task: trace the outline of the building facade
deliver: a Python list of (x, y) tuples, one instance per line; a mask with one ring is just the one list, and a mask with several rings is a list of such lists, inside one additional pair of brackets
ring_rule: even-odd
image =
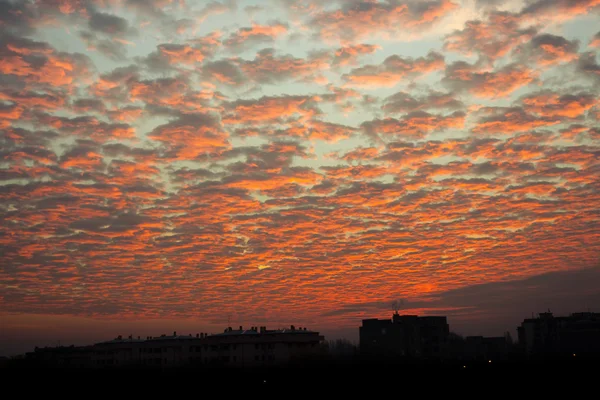
[(134, 367), (161, 368), (207, 366), (247, 367), (280, 365), (308, 358), (318, 354), (324, 338), (320, 333), (305, 329), (296, 329), (293, 325), (288, 329), (269, 330), (265, 327), (253, 327), (246, 329), (240, 326), (238, 330), (227, 328), (223, 333), (211, 335), (203, 333), (195, 335), (162, 335), (158, 337), (135, 338), (131, 336), (124, 338), (120, 336), (112, 340), (88, 346), (69, 346), (38, 348), (25, 356), (28, 360), (39, 365), (72, 368), (121, 368)]
[(600, 313), (585, 312), (575, 313), (565, 317), (556, 317), (549, 311), (544, 313), (540, 313), (537, 318), (525, 319), (518, 328), (519, 342), (528, 356), (534, 356), (542, 354), (548, 355), (565, 356), (593, 354), (600, 355)]
[(440, 316), (427, 316), (421, 317), (413, 315), (400, 315), (396, 312), (391, 319), (366, 319), (362, 321), (362, 325), (359, 329), (360, 349), (362, 355), (368, 356), (405, 357), (425, 359), (439, 359), (445, 357), (449, 331), (449, 327), (446, 317)]

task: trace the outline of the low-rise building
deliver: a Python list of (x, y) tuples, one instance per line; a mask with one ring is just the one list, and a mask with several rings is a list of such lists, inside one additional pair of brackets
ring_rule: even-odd
[(449, 327), (446, 317), (440, 316), (432, 316), (400, 315), (396, 312), (391, 319), (366, 319), (362, 321), (362, 325), (359, 329), (360, 347), (361, 354), (367, 356), (395, 356), (428, 359), (439, 359), (445, 356), (449, 332)]
[(316, 355), (324, 338), (318, 332), (292, 327), (286, 329), (269, 330), (265, 327), (245, 329), (241, 326), (237, 331), (227, 327), (223, 333), (211, 335), (203, 333), (195, 335), (163, 335), (156, 337), (136, 338), (119, 336), (115, 339), (88, 346), (68, 346), (37, 348), (25, 356), (28, 360), (42, 366), (77, 368), (119, 368), (136, 367), (163, 368), (197, 366), (232, 366), (236, 367), (278, 365)]
[(549, 311), (544, 313), (540, 313), (537, 318), (525, 319), (518, 328), (519, 343), (524, 349), (527, 355), (534, 356), (542, 354), (549, 355), (573, 355), (600, 354), (600, 313), (584, 312), (571, 314), (570, 316), (556, 317)]

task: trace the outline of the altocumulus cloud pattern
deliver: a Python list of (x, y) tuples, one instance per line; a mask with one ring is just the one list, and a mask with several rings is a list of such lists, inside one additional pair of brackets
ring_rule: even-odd
[(228, 313), (243, 312), (247, 321), (293, 318), (322, 326), (356, 325), (356, 320), (400, 297), (419, 305), (413, 313), (443, 312), (461, 314), (469, 305), (439, 308), (438, 294), (479, 285), (529, 279), (542, 274), (573, 271), (597, 265), (600, 246), (600, 127), (599, 0), (554, 0), (300, 1), (71, 0), (1, 1), (0, 6), (0, 139), (1, 143), (0, 188), (0, 303), (2, 312), (105, 318), (195, 318), (217, 324), (226, 321)]

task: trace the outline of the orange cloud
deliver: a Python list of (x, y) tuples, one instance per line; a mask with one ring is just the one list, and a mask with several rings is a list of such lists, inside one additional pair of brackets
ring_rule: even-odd
[(492, 109), (493, 115), (480, 119), (472, 130), (475, 133), (499, 133), (510, 134), (535, 128), (559, 124), (561, 120), (555, 117), (537, 117), (526, 112), (522, 109), (517, 107), (505, 108)]
[(560, 95), (557, 93), (548, 91), (525, 96), (521, 100), (525, 110), (530, 113), (534, 113), (543, 117), (558, 117), (575, 118), (580, 116), (599, 102), (594, 96), (587, 94), (578, 94)]
[(381, 47), (377, 45), (365, 44), (358, 44), (338, 48), (335, 52), (334, 56), (333, 65), (343, 66), (350, 65), (355, 65), (357, 62), (359, 57), (366, 54), (371, 54), (381, 48)]
[(188, 45), (163, 44), (158, 46), (158, 49), (162, 55), (168, 59), (169, 63), (174, 64), (179, 64), (192, 65), (200, 63), (204, 60), (205, 56), (201, 50), (192, 47)]
[(579, 45), (577, 41), (570, 41), (562, 37), (548, 34), (543, 34), (534, 37), (530, 42), (520, 47), (516, 52), (522, 56), (524, 60), (529, 61), (529, 60), (537, 62), (540, 66), (550, 66), (561, 63), (568, 62), (577, 59)]
[(297, 58), (290, 55), (278, 56), (272, 49), (265, 49), (256, 54), (255, 59), (250, 61), (234, 60), (235, 63), (248, 78), (256, 82), (263, 83), (273, 83), (290, 79), (307, 79), (318, 74), (322, 70), (329, 68), (329, 62), (328, 58), (321, 55), (315, 55), (305, 59)]
[(206, 114), (190, 114), (168, 123), (157, 127), (148, 135), (148, 138), (161, 143), (166, 146), (168, 153), (171, 157), (184, 160), (189, 159), (194, 159), (208, 152), (221, 151), (229, 148), (228, 134), (221, 129), (214, 117)]
[(223, 43), (226, 46), (234, 48), (247, 44), (250, 42), (266, 42), (271, 41), (287, 33), (288, 29), (286, 25), (279, 23), (273, 23), (275, 24), (266, 25), (254, 24), (250, 27), (241, 28), (229, 36)]
[(388, 57), (381, 65), (369, 65), (354, 69), (349, 73), (342, 76), (347, 85), (367, 88), (388, 87), (394, 86), (404, 79), (442, 69), (445, 67), (444, 58), (440, 53), (431, 52), (425, 57), (420, 57), (415, 59), (409, 58), (403, 58), (396, 55)]
[(496, 71), (480, 71), (472, 65), (462, 62), (456, 62), (446, 68), (446, 75), (443, 80), (450, 88), (457, 90), (466, 90), (476, 96), (481, 97), (493, 98), (506, 97), (516, 90), (533, 82), (537, 79), (537, 73), (522, 65), (512, 64), (506, 66)]
[(379, 134), (392, 135), (390, 134), (412, 137), (421, 137), (430, 132), (454, 128), (460, 128), (464, 127), (465, 121), (465, 114), (461, 112), (456, 112), (447, 116), (434, 115), (423, 111), (417, 111), (410, 113), (401, 119), (389, 118), (367, 122), (362, 125), (364, 131), (368, 134)]
[(502, 57), (508, 54), (510, 50), (522, 43), (528, 42), (537, 31), (533, 28), (522, 28), (518, 14), (494, 11), (489, 14), (487, 21), (479, 21), (477, 20), (467, 21), (463, 30), (458, 30), (447, 36), (444, 45), (445, 50), (457, 52), (469, 55), (474, 53), (478, 53), (492, 60)]
[(593, 36), (588, 45), (590, 47), (600, 47), (600, 32), (599, 32)]
[(348, 42), (370, 36), (380, 36), (388, 39), (407, 28), (411, 31), (424, 30), (451, 12), (458, 5), (448, 0), (436, 0), (423, 3), (412, 3), (404, 4), (393, 1), (354, 3), (348, 3), (341, 8), (329, 11), (321, 11), (313, 14), (313, 18), (308, 24), (318, 35), (323, 40), (331, 42), (337, 41)]
[(282, 97), (265, 97), (255, 100), (239, 100), (230, 104), (222, 122), (226, 124), (255, 123), (262, 123), (282, 119), (298, 117), (306, 117), (314, 113), (308, 107), (311, 102), (311, 98), (303, 96), (284, 96)]

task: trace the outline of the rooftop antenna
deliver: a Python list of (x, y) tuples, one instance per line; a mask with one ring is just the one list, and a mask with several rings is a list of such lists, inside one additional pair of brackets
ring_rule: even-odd
[(392, 303), (392, 310), (396, 313), (394, 314), (398, 314), (399, 309), (401, 308), (404, 303), (404, 300), (394, 300)]

